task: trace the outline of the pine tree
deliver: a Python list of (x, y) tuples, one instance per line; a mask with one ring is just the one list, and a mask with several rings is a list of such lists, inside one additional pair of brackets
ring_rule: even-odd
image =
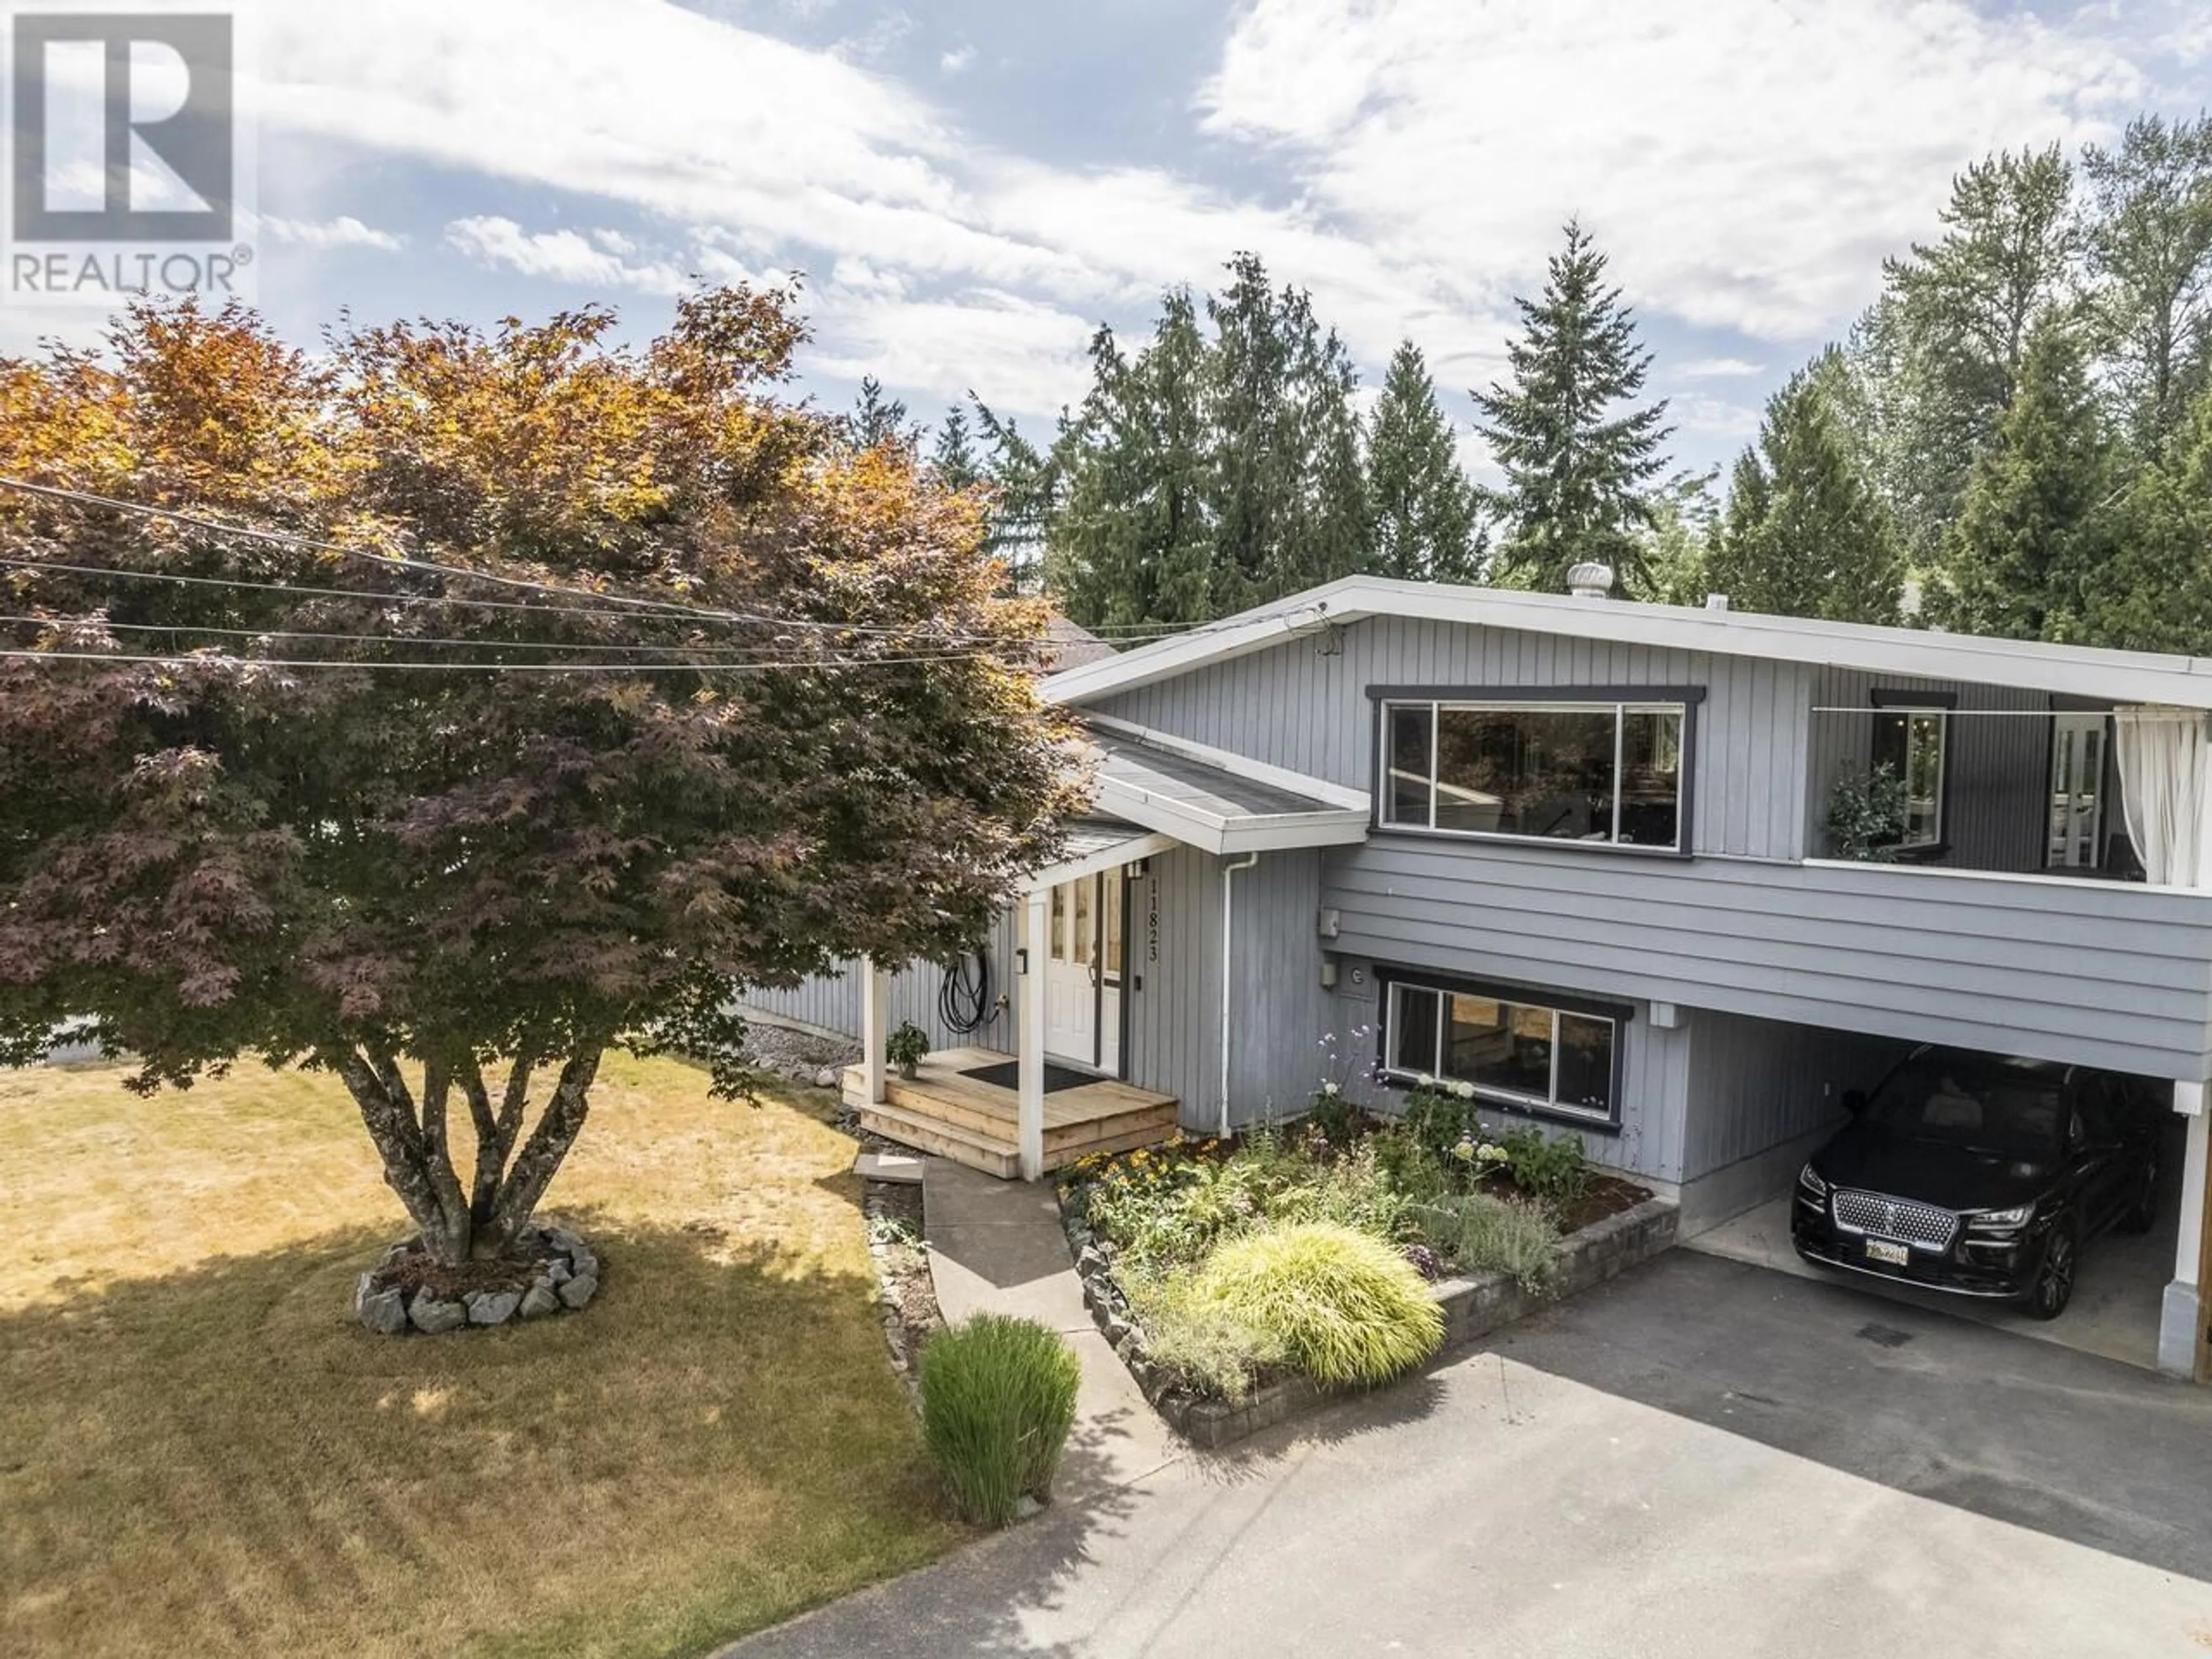
[(2141, 469), (2124, 488), (2114, 515), (2110, 554), (2087, 573), (2083, 637), (2101, 646), (2194, 655), (2212, 654), (2212, 390), (2202, 392), (2172, 434), (2162, 459)]
[(1412, 340), (1405, 340), (1394, 354), (1370, 423), (1366, 484), (1371, 520), (1370, 535), (1374, 568), (1378, 574), (1404, 580), (1468, 582), (1477, 576), (1476, 514), (1473, 487), (1462, 469), (1423, 355)]
[(1203, 505), (1208, 473), (1198, 398), (1205, 347), (1188, 294), (1170, 293), (1153, 339), (1133, 361), (1124, 356), (1109, 330), (1101, 329), (1092, 344), (1093, 386), (1055, 447), (1055, 464), (1065, 481), (1065, 495), (1048, 526), (1046, 575), (1069, 617), (1091, 628), (1188, 623), (1212, 619), (1215, 548)]
[(1607, 262), (1577, 222), (1565, 226), (1565, 247), (1549, 260), (1547, 286), (1540, 301), (1516, 301), (1526, 329), (1508, 348), (1513, 381), (1473, 395), (1487, 423), (1480, 428), (1507, 480), (1496, 501), (1510, 529), (1499, 554), (1499, 580), (1557, 591), (1576, 562), (1595, 559), (1630, 574), (1641, 554), (1637, 533), (1652, 520), (1645, 486), (1664, 469), (1665, 400), (1624, 412), (1613, 411), (1641, 393), (1652, 357), (1638, 345), (1633, 314), (1620, 303), (1620, 289), (1603, 284)]
[(1018, 593), (1036, 591), (1041, 585), (1043, 549), (1063, 485), (1053, 450), (1040, 451), (1020, 430), (1015, 419), (1001, 417), (979, 399), (971, 399), (981, 438), (986, 448), (981, 471), (994, 498), (987, 520), (985, 547), (989, 555), (1004, 562), (1012, 589)]
[(965, 410), (957, 404), (950, 406), (936, 435), (929, 465), (934, 477), (947, 489), (963, 489), (984, 479), (982, 459), (975, 445)]
[(902, 400), (885, 397), (880, 380), (872, 375), (863, 377), (853, 410), (845, 419), (854, 443), (862, 449), (888, 447), (911, 451), (919, 447), (921, 428), (909, 421), (908, 407)]
[(1995, 443), (1974, 463), (1960, 514), (1946, 541), (1944, 579), (1931, 595), (1933, 613), (1945, 624), (1962, 631), (2031, 639), (2078, 640), (2083, 636), (2087, 584), (2112, 548), (2115, 455), (2075, 333), (2053, 319), (2039, 325), (2025, 354), (2014, 399), (2000, 422)]
[(1838, 430), (1822, 382), (1837, 371), (1833, 351), (1798, 373), (1770, 400), (1757, 444), (1745, 450), (1735, 466), (1727, 511), (1708, 557), (1707, 580), (1738, 609), (1841, 621), (1889, 623), (1898, 616), (1903, 571), (1899, 550), (1886, 514)]

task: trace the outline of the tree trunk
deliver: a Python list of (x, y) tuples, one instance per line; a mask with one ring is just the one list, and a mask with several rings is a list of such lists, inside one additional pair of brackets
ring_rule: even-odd
[[(590, 1048), (568, 1057), (532, 1132), (516, 1152), (535, 1061), (518, 1055), (495, 1110), (480, 1068), (472, 1057), (455, 1066), (426, 1060), (420, 1106), (410, 1092), (395, 1053), (378, 1046), (323, 1050), (320, 1058), (344, 1080), (383, 1162), (385, 1179), (405, 1207), (432, 1259), (451, 1265), (506, 1254), (521, 1234), (583, 1125), (602, 1049)], [(477, 1141), (471, 1187), (465, 1191), (453, 1161), (447, 1133), (447, 1107), (457, 1083), (468, 1104)]]

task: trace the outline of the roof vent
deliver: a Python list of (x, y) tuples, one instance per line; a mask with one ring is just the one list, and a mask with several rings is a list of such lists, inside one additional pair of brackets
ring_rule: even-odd
[(1601, 599), (1609, 597), (1614, 583), (1614, 573), (1609, 565), (1595, 562), (1584, 562), (1573, 564), (1566, 574), (1570, 594), (1578, 598)]
[(1728, 594), (1717, 592), (1708, 592), (1705, 601), (1705, 607), (1708, 611), (1724, 612), (1730, 609), (1730, 602)]

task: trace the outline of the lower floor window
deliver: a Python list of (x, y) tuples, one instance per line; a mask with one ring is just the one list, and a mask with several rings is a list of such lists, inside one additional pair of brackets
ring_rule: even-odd
[(1612, 1121), (1617, 1021), (1607, 1016), (1567, 1010), (1498, 994), (1449, 989), (1398, 980), (1389, 985), (1384, 1046), (1385, 1069), (1395, 1074), (1469, 1084), (1480, 1095), (1509, 1104)]

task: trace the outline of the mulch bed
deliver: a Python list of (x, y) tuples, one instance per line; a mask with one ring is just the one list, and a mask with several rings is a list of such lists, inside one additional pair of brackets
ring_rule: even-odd
[(864, 1205), (870, 1228), (872, 1255), (877, 1268), (886, 1333), (896, 1367), (910, 1380), (915, 1378), (922, 1345), (944, 1322), (935, 1296), (927, 1249), (921, 1243), (924, 1214), (922, 1188), (915, 1183), (869, 1182), (865, 1184)]
[(397, 1285), (410, 1295), (418, 1289), (428, 1289), (435, 1297), (453, 1301), (471, 1292), (520, 1292), (527, 1289), (539, 1268), (535, 1255), (485, 1259), (450, 1265), (438, 1263), (422, 1252), (416, 1240), (413, 1248), (395, 1257), (379, 1276), (384, 1284)]
[(1635, 1207), (1652, 1196), (1650, 1190), (1618, 1176), (1593, 1176), (1577, 1202), (1559, 1209), (1558, 1224), (1563, 1235), (1574, 1233), (1598, 1221)]

